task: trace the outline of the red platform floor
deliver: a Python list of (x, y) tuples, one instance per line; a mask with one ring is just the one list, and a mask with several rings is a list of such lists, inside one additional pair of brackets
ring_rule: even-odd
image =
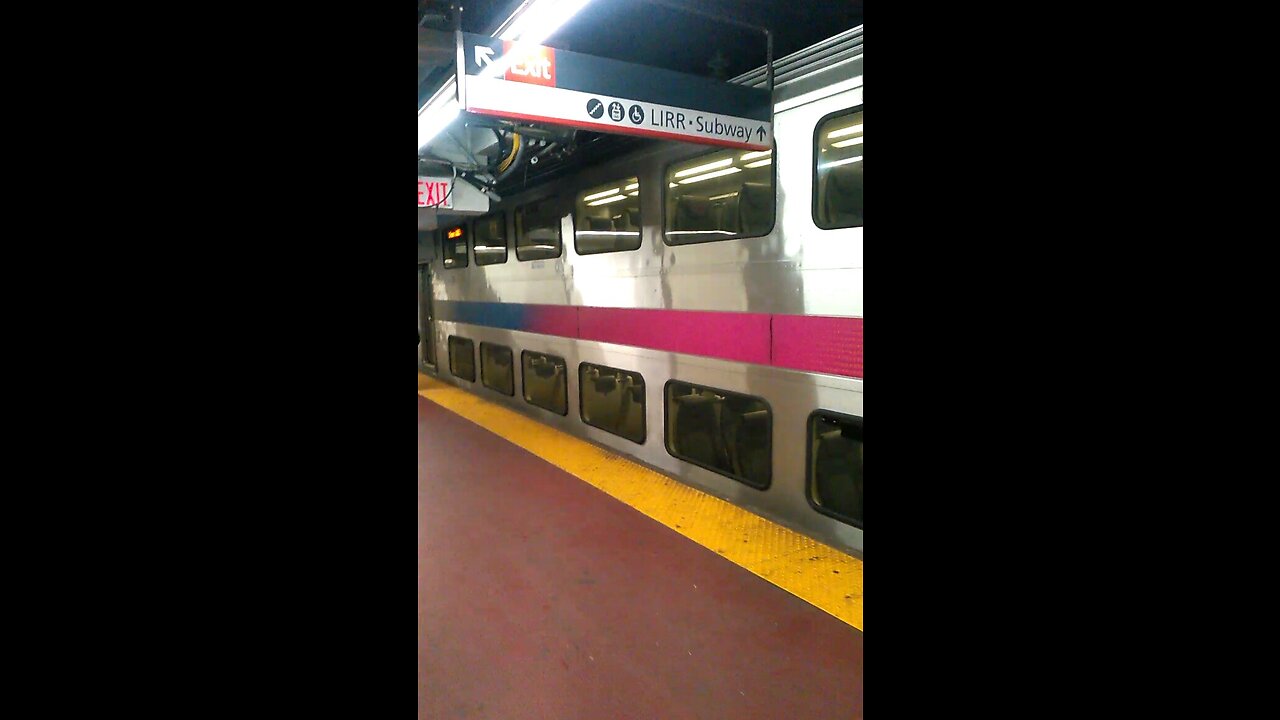
[(813, 719), (862, 717), (863, 634), (526, 451), (419, 396), (418, 401), (418, 720), (469, 718), (515, 719)]

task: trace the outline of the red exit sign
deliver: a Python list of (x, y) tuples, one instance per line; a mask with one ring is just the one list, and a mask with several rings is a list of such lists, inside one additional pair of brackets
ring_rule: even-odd
[(552, 87), (556, 87), (555, 62), (555, 49), (543, 46), (524, 46), (508, 41), (504, 41), (504, 56), (510, 63), (504, 75), (505, 80)]
[(442, 208), (449, 209), (453, 208), (450, 178), (418, 177), (418, 208)]

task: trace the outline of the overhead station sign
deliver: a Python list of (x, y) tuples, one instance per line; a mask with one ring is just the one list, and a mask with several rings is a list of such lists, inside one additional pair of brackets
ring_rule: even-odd
[(540, 46), (526, 46), (482, 35), (463, 33), (464, 71), (458, 76), (462, 105), (469, 112), (512, 119), (572, 126), (600, 132), (635, 135), (738, 148), (764, 150), (772, 148), (771, 101), (769, 90), (725, 83), (705, 78)]

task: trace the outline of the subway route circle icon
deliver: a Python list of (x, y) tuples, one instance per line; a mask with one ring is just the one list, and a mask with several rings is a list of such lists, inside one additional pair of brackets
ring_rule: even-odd
[(603, 115), (604, 109), (603, 103), (597, 99), (593, 98), (587, 102), (587, 113), (593, 118), (598, 119)]

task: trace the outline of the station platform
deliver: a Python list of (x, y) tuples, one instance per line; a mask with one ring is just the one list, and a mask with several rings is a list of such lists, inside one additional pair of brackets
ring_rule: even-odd
[[(769, 533), (771, 547), (787, 531), (720, 501), (471, 394), (419, 375), (418, 422), (418, 719), (457, 718), (523, 719), (863, 718), (863, 633), (861, 629), (861, 561), (805, 540), (756, 566), (719, 547), (724, 533), (746, 534), (737, 544), (752, 547), (753, 534)], [(630, 495), (607, 484), (628, 476), (643, 477), (650, 489)], [(813, 575), (802, 587), (768, 579), (808, 574)], [(519, 444), (552, 448), (561, 455), (530, 452)], [(674, 493), (655, 497), (669, 482)], [(536, 443), (517, 436), (537, 432)]]

